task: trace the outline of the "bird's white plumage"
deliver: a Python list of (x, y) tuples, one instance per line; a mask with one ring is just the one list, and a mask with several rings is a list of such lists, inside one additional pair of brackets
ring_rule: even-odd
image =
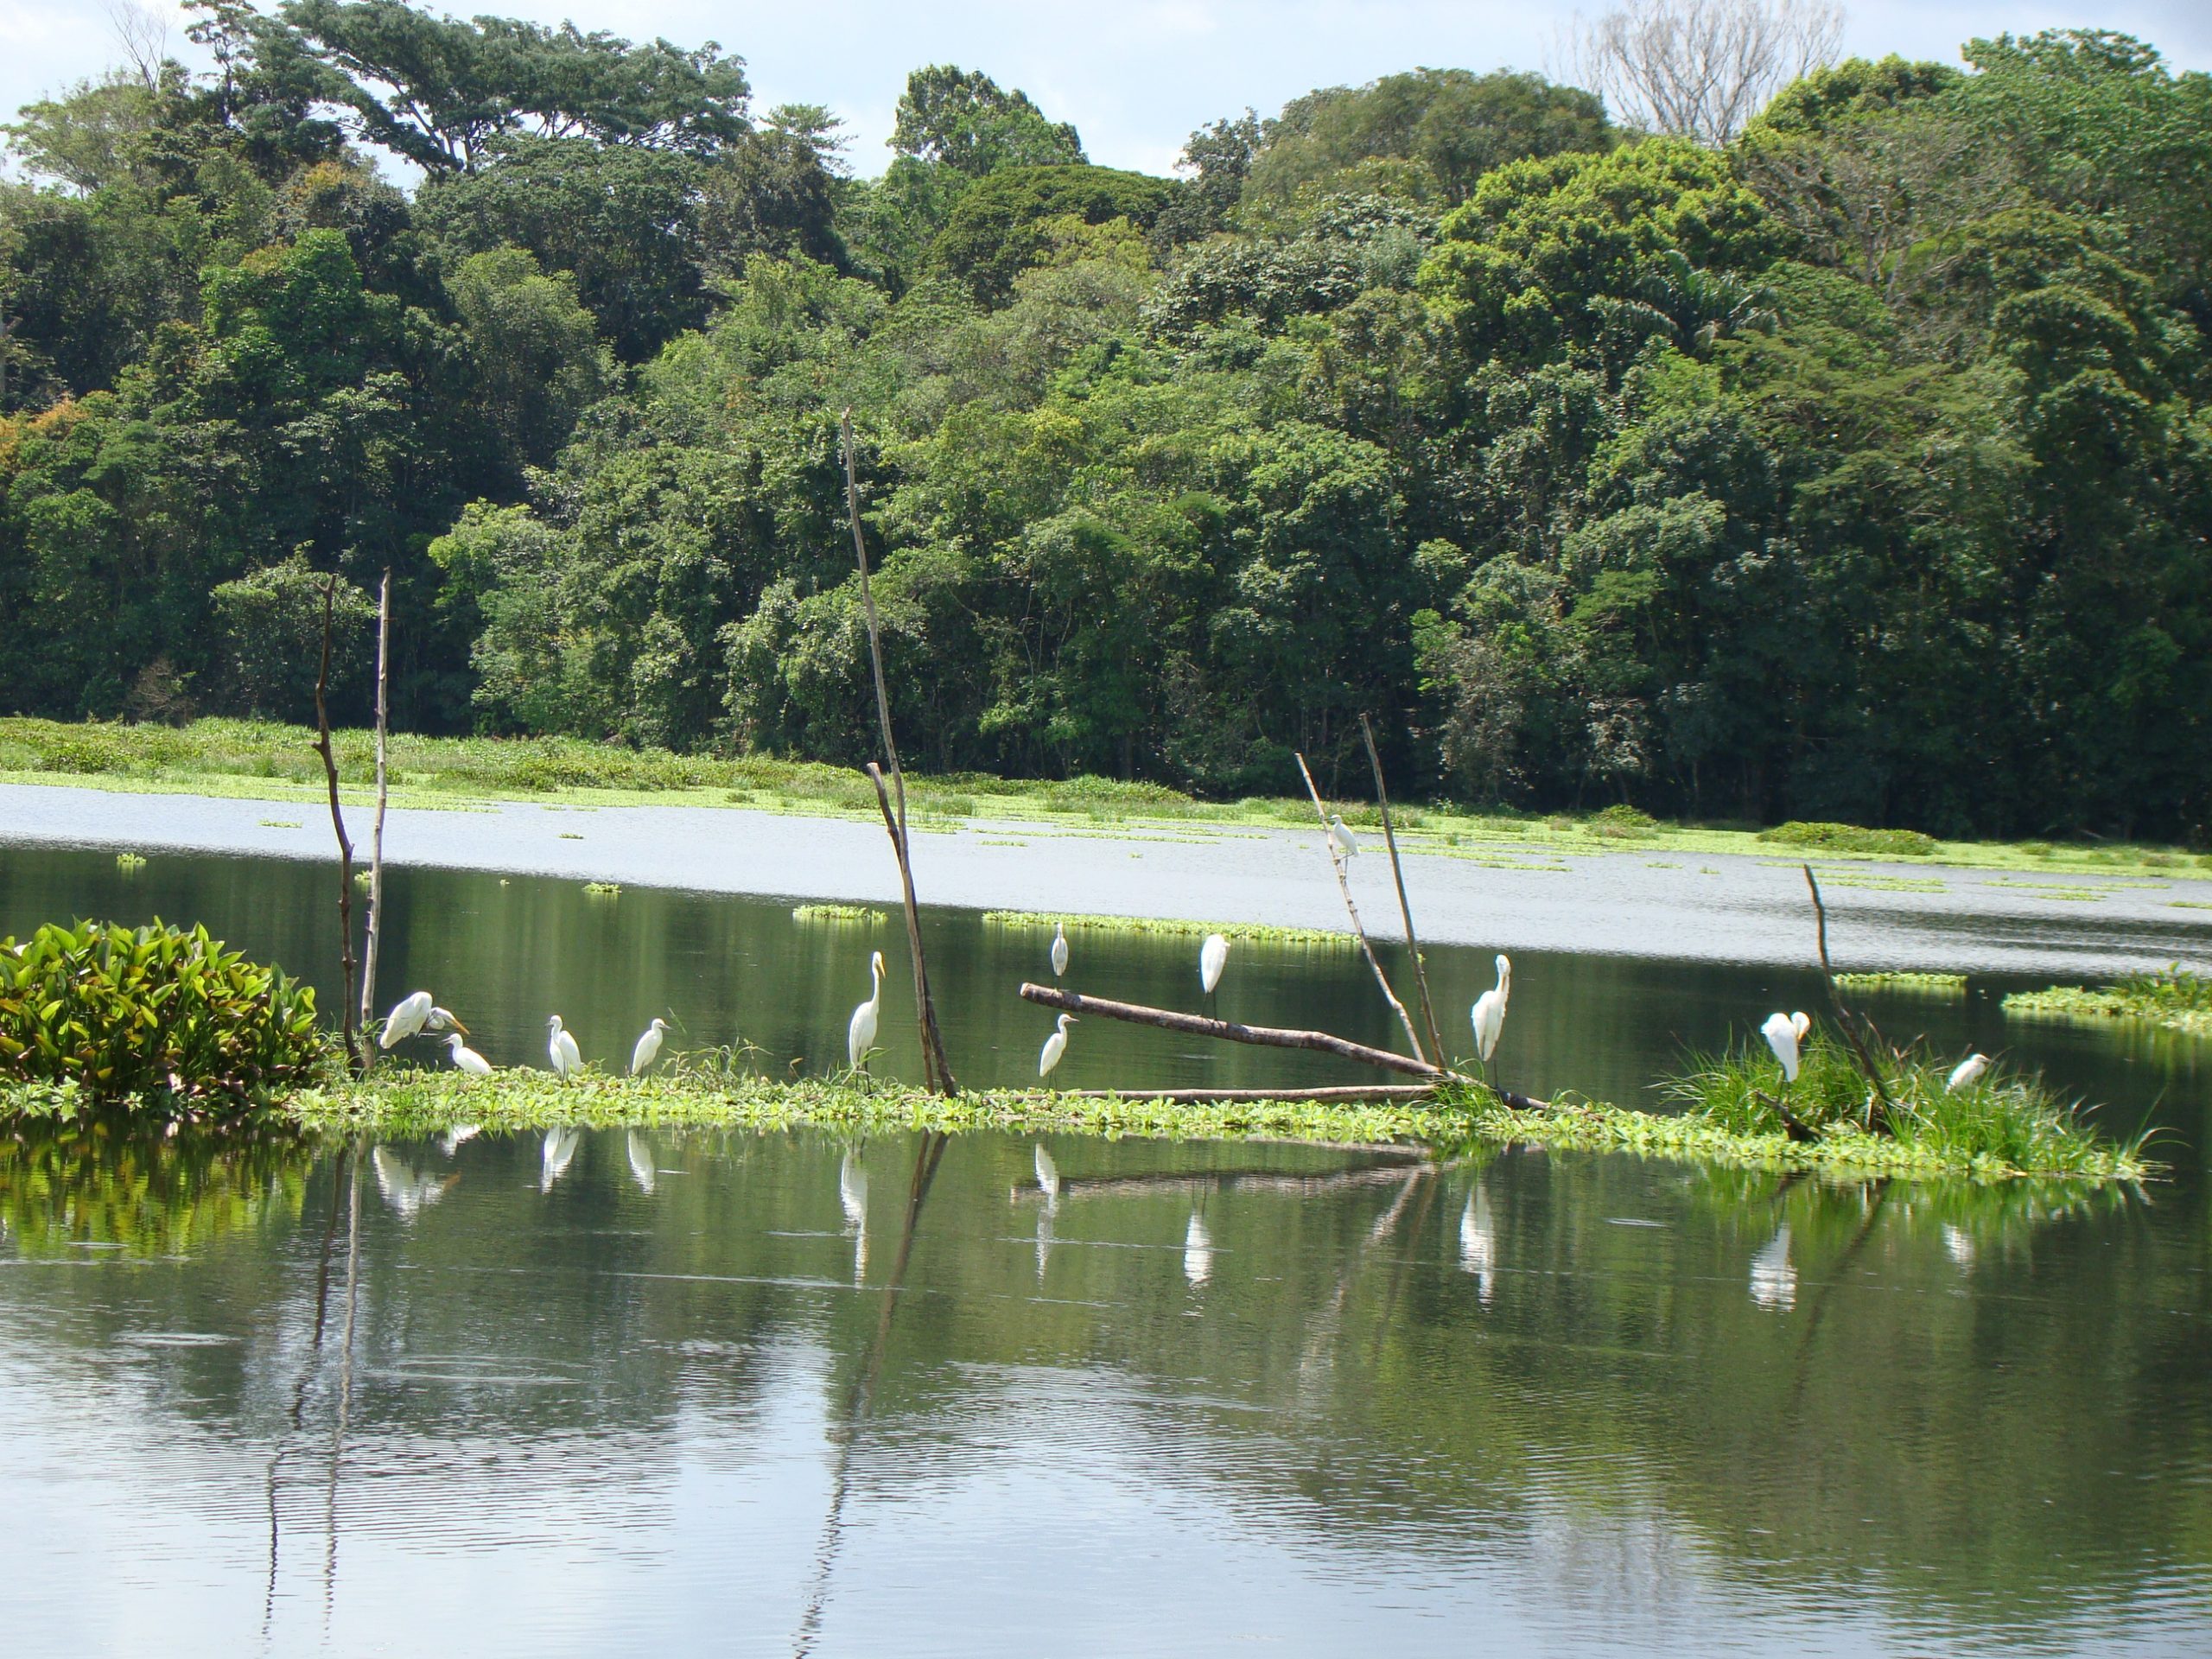
[(1199, 1214), (1193, 1211), (1188, 1224), (1183, 1258), (1183, 1270), (1187, 1282), (1194, 1287), (1204, 1283), (1211, 1277), (1214, 1254), (1209, 1230)]
[(1971, 1053), (1949, 1073), (1946, 1085), (1947, 1093), (1973, 1085), (1984, 1076), (1991, 1065), (1990, 1058), (1978, 1052)]
[(1790, 1014), (1790, 1024), (1799, 1043), (1802, 1046), (1809, 1033), (1811, 1022), (1809, 1015), (1801, 1010)]
[(1048, 1200), (1056, 1200), (1059, 1195), (1060, 1179), (1056, 1162), (1040, 1142), (1034, 1147), (1033, 1161), (1038, 1185)]
[(636, 1130), (630, 1130), (626, 1136), (626, 1148), (629, 1165), (633, 1179), (645, 1194), (650, 1196), (655, 1192), (657, 1171), (654, 1151), (650, 1141)]
[(564, 1028), (561, 1016), (555, 1014), (549, 1018), (549, 1057), (553, 1071), (564, 1080), (582, 1068), (580, 1050), (573, 1035)]
[(1077, 1017), (1063, 1012), (1058, 1017), (1056, 1030), (1046, 1039), (1040, 1052), (1039, 1071), (1040, 1078), (1049, 1075), (1061, 1061), (1068, 1045), (1068, 1027)]
[(1357, 855), (1361, 849), (1359, 842), (1345, 824), (1341, 816), (1332, 814), (1329, 820), (1329, 838), (1333, 849), (1339, 857), (1349, 858)]
[(423, 990), (410, 994), (397, 1003), (388, 1013), (378, 1040), (380, 1047), (388, 1051), (400, 1041), (422, 1032), (435, 1006), (432, 993)]
[(1209, 934), (1203, 943), (1200, 956), (1200, 975), (1203, 991), (1209, 995), (1215, 991), (1223, 976), (1230, 948), (1230, 941), (1219, 933)]
[(1786, 1083), (1794, 1083), (1798, 1076), (1800, 1065), (1800, 1033), (1790, 1015), (1777, 1011), (1770, 1014), (1759, 1029), (1782, 1066)]
[(1470, 1014), (1478, 1057), (1486, 1066), (1495, 1052), (1509, 1007), (1512, 967), (1509, 957), (1500, 953), (1493, 960), (1498, 979), (1495, 986), (1478, 998)]
[(544, 1135), (542, 1149), (541, 1193), (549, 1192), (568, 1166), (580, 1142), (580, 1132), (573, 1128), (556, 1128)]
[(632, 1076), (639, 1075), (653, 1065), (662, 1046), (664, 1034), (667, 1029), (666, 1021), (656, 1017), (634, 1046), (630, 1070)]
[(1070, 947), (1065, 933), (1065, 924), (1056, 924), (1056, 933), (1050, 948), (1050, 959), (1054, 976), (1065, 976), (1070, 958)]
[(454, 1065), (460, 1071), (469, 1077), (482, 1077), (492, 1075), (493, 1068), (484, 1057), (467, 1046), (464, 1037), (456, 1033), (445, 1039)]
[(885, 966), (882, 953), (873, 952), (871, 960), (872, 993), (870, 998), (855, 1007), (849, 1027), (849, 1063), (855, 1071), (861, 1068), (868, 1052), (874, 1046), (879, 1026), (880, 998)]

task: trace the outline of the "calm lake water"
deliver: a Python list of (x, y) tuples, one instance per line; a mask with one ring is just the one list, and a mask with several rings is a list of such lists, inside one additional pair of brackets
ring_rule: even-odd
[[(1822, 1182), (1520, 1151), (1440, 1166), (1312, 1147), (1048, 1139), (1048, 1195), (1033, 1141), (601, 1133), (249, 1149), (0, 1139), (0, 1557), (10, 1653), (1072, 1654), (2203, 1652), (2212, 1648), (2212, 1230), (2202, 1164), (2212, 1074), (2202, 1044), (2003, 1022), (1983, 980), (1966, 1003), (1886, 1002), (1885, 1027), (2031, 1058), (2129, 1128), (2159, 1123), (2174, 1177), (2138, 1194)], [(561, 1011), (607, 1063), (658, 1012), (689, 1045), (750, 1040), (765, 1071), (836, 1064), (872, 945), (900, 963), (897, 930), (802, 925), (784, 902), (409, 870), (393, 877), (385, 984), (435, 988), (500, 1063), (542, 1063), (544, 1014)], [(1812, 995), (1802, 974), (1517, 951), (1505, 1080), (1633, 1102), (1688, 1042), (1716, 1043)], [(69, 913), (200, 921), (251, 952), (312, 970), (330, 955), (329, 876), (316, 866), (168, 856), (125, 877), (109, 855), (0, 848), (0, 934)], [(928, 920), (956, 1067), (972, 1083), (1023, 1080), (1050, 1021), (1012, 991), (1047, 974), (1043, 939), (943, 912)], [(1365, 967), (1348, 953), (1238, 945), (1221, 995), (1224, 1014), (1389, 1040)], [(1310, 1057), (1225, 1049), (1094, 1020), (1080, 1026), (1063, 1076), (1076, 1084), (1344, 1081)], [(1195, 1007), (1194, 940), (1079, 936), (1071, 982), (1086, 991)], [(1452, 949), (1430, 960), (1456, 1038), (1489, 953)], [(901, 973), (887, 997), (887, 1068), (914, 1072)]]

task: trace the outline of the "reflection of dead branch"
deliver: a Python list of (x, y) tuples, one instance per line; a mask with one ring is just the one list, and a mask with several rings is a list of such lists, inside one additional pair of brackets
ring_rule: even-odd
[[(1205, 1194), (1222, 1191), (1262, 1192), (1307, 1196), (1350, 1188), (1382, 1185), (1404, 1179), (1407, 1173), (1404, 1162), (1315, 1175), (1300, 1175), (1274, 1171), (1192, 1173), (1172, 1172), (1105, 1178), (1060, 1179), (1058, 1196), (1063, 1203), (1075, 1198), (1154, 1196), (1170, 1193)], [(1036, 1182), (1024, 1179), (1009, 1189), (1009, 1203), (1033, 1203), (1049, 1196)], [(1408, 1148), (1406, 1158), (1418, 1160), (1423, 1155)]]

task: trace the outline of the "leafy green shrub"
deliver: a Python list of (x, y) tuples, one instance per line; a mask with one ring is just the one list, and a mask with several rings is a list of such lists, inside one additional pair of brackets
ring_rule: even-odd
[(1609, 805), (1594, 814), (1592, 820), (1594, 823), (1632, 830), (1647, 831), (1657, 828), (1657, 821), (1649, 814), (1629, 803), (1618, 803)]
[(2018, 850), (2024, 855), (2037, 858), (2049, 858), (2056, 850), (2050, 842), (2041, 841), (2028, 841), (2019, 844)]
[(314, 993), (273, 969), (259, 966), (211, 938), (203, 925), (186, 931), (156, 923), (141, 930), (94, 922), (41, 927), (25, 944), (0, 939), (0, 1080), (34, 1084), (73, 1084), (97, 1103), (131, 1098), (211, 1107), (215, 1116), (234, 1115), (216, 1103), (247, 1107), (318, 1071), (331, 1052), (316, 1024)]
[(1791, 821), (1760, 832), (1758, 840), (1771, 843), (1832, 851), (1927, 857), (1938, 850), (1937, 841), (1921, 832), (1907, 830), (1872, 830), (1840, 823)]

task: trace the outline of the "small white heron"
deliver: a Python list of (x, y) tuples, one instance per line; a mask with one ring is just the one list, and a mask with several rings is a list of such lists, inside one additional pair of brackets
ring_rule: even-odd
[(1202, 989), (1209, 997), (1214, 994), (1222, 978), (1231, 943), (1222, 934), (1213, 933), (1207, 936), (1202, 944), (1199, 964)]
[(1062, 1060), (1068, 1045), (1068, 1027), (1077, 1021), (1077, 1017), (1063, 1012), (1058, 1017), (1056, 1029), (1046, 1040), (1040, 1052), (1039, 1071), (1040, 1079), (1049, 1075)]
[(1511, 978), (1510, 958), (1501, 952), (1493, 959), (1497, 977), (1496, 985), (1478, 998), (1470, 1013), (1478, 1058), (1487, 1070), (1501, 1036), (1509, 1006)]
[(1361, 850), (1360, 843), (1339, 814), (1331, 814), (1328, 822), (1328, 837), (1332, 851), (1339, 857), (1348, 859), (1357, 855)]
[(1065, 977), (1070, 957), (1070, 945), (1065, 935), (1064, 923), (1057, 923), (1055, 936), (1050, 946), (1050, 960), (1055, 977)]
[(1949, 1073), (1946, 1084), (1946, 1092), (1954, 1092), (1974, 1084), (1986, 1073), (1991, 1065), (1990, 1058), (1978, 1051), (1971, 1053)]
[(639, 1075), (653, 1065), (662, 1046), (664, 1035), (668, 1029), (666, 1021), (656, 1016), (639, 1039), (633, 1050), (630, 1070), (632, 1076)]
[(855, 1070), (862, 1069), (870, 1050), (874, 1046), (879, 1027), (880, 998), (886, 964), (880, 950), (871, 953), (872, 993), (870, 998), (856, 1006), (849, 1020), (848, 1048), (849, 1065)]
[(492, 1075), (493, 1068), (484, 1057), (467, 1046), (463, 1036), (457, 1033), (445, 1038), (452, 1061), (456, 1069), (471, 1077), (485, 1077)]
[[(1759, 1029), (1781, 1065), (1786, 1083), (1794, 1084), (1800, 1074), (1801, 1044), (1805, 1031), (1809, 1029), (1809, 1020), (1802, 1014), (1795, 1016), (1777, 1011), (1770, 1015)], [(1806, 1024), (1802, 1028), (1796, 1022), (1806, 1019)]]
[(572, 1033), (565, 1030), (561, 1015), (550, 1015), (548, 1052), (552, 1068), (560, 1077), (565, 1080), (582, 1068), (582, 1063), (579, 1048)]
[(378, 1039), (380, 1047), (388, 1051), (400, 1041), (423, 1032), (435, 1033), (455, 1029), (467, 1034), (467, 1028), (448, 1010), (435, 1005), (431, 992), (416, 990), (395, 1005), (386, 1017)]

